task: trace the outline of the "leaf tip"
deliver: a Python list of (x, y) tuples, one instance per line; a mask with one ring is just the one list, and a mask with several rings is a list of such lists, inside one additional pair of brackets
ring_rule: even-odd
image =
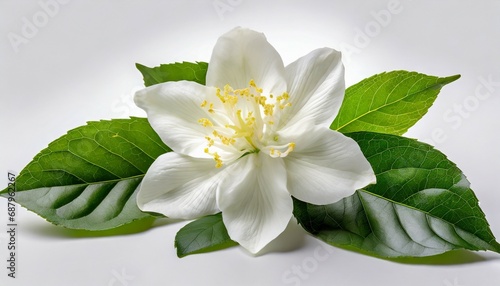
[(496, 240), (493, 244), (492, 242), (493, 249), (490, 249), (490, 250), (500, 254), (500, 242), (499, 244)]
[(8, 197), (6, 195), (8, 192), (8, 188), (7, 188), (3, 190), (0, 190), (0, 196)]
[(147, 67), (146, 66), (139, 63), (135, 63), (135, 67), (140, 70), (143, 68)]
[(459, 74), (455, 74), (457, 75), (448, 76), (450, 77), (445, 77), (444, 80), (445, 84), (447, 84), (455, 81), (459, 79), (460, 77), (461, 79), (461, 75)]
[(182, 258), (188, 255), (185, 251), (182, 250), (179, 244), (178, 237), (177, 239), (178, 232), (174, 240), (174, 247), (176, 250), (176, 254), (178, 258)]

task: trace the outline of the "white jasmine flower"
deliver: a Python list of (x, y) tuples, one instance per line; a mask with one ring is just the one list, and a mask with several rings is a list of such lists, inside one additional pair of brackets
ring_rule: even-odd
[(230, 237), (251, 252), (256, 253), (283, 232), (292, 216), (292, 196), (313, 204), (330, 204), (352, 194), (358, 189), (375, 182), (374, 172), (355, 141), (329, 128), (341, 105), (345, 89), (343, 69), (340, 52), (326, 48), (316, 50), (285, 67), (279, 54), (267, 41), (264, 35), (248, 29), (237, 28), (220, 37), (215, 46), (207, 71), (206, 86), (189, 81), (169, 82), (155, 85), (136, 92), (135, 103), (147, 112), (149, 122), (162, 139), (174, 152), (163, 154), (152, 164), (142, 182), (137, 200), (140, 210), (161, 213), (172, 218), (192, 219), (220, 212)]

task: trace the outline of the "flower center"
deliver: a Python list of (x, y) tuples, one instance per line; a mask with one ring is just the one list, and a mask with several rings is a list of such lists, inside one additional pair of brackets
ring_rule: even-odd
[[(210, 118), (199, 118), (198, 123), (207, 128), (207, 145), (203, 151), (212, 156), (216, 163), (217, 168), (223, 167), (223, 161), (236, 159), (247, 154), (265, 151), (272, 157), (285, 157), (296, 147), (294, 142), (280, 144), (280, 139), (275, 130), (283, 110), (290, 106), (289, 95), (285, 92), (278, 96), (271, 94), (263, 96), (263, 89), (257, 86), (253, 79), (245, 89), (234, 89), (228, 85), (216, 89), (215, 95), (209, 97), (199, 105), (208, 112)], [(239, 156), (234, 158), (235, 153)]]

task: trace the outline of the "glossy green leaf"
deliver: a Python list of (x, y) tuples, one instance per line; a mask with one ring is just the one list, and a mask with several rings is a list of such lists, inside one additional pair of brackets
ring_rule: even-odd
[(331, 129), (344, 133), (366, 131), (399, 135), (403, 134), (420, 119), (425, 115), (443, 86), (458, 79), (459, 75), (442, 78), (408, 71), (393, 71), (372, 76), (346, 89), (344, 100), (337, 116), (331, 125)]
[(218, 214), (206, 216), (192, 222), (180, 229), (175, 238), (175, 246), (177, 249), (177, 253), (178, 257), (183, 257), (192, 254), (209, 252), (226, 248), (237, 245), (237, 243), (231, 240), (223, 223), (222, 214), (218, 212)]
[(142, 73), (144, 80), (145, 86), (149, 86), (160, 83), (171, 81), (178, 81), (182, 80), (193, 81), (203, 85), (205, 85), (206, 71), (207, 73), (208, 63), (204, 62), (191, 63), (189, 62), (183, 62), (181, 63), (165, 64), (155, 67), (151, 68), (137, 63), (136, 68)]
[(429, 145), (410, 139), (393, 135), (364, 132), (346, 134), (357, 141), (374, 170), (377, 177), (377, 183), (358, 191), (353, 195), (331, 205), (317, 206), (294, 200), (294, 214), (305, 229), (320, 239), (330, 244), (368, 253), (380, 257), (430, 256), (455, 249), (482, 250), (500, 251), (500, 245), (496, 242), (483, 213), (478, 204), (478, 200), (470, 188), (469, 183), (460, 170), (440, 152)]
[(101, 230), (114, 228), (131, 222), (135, 220), (147, 218), (149, 215), (140, 211), (136, 204), (136, 196), (139, 185), (148, 168), (159, 155), (170, 151), (150, 126), (145, 118), (132, 118), (130, 119), (116, 119), (109, 121), (89, 122), (87, 125), (70, 130), (67, 134), (52, 142), (33, 159), (20, 173), (16, 181), (17, 192), (15, 198), (18, 203), (55, 224), (74, 229)]

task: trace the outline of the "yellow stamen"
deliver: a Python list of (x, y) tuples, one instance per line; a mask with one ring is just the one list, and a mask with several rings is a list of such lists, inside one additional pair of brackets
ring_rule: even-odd
[[(270, 156), (274, 158), (283, 157), (285, 157), (291, 152), (295, 149), (296, 144), (293, 142), (287, 144), (287, 149), (283, 151), (277, 150), (274, 148), (270, 148), (269, 153)], [(275, 139), (277, 137), (276, 135)]]
[[(281, 112), (280, 110), (290, 106), (289, 95), (285, 92), (278, 96), (271, 94), (267, 95), (263, 95), (263, 89), (258, 86), (254, 80), (250, 80), (248, 86), (244, 88), (235, 89), (227, 84), (222, 88), (215, 88), (215, 94), (220, 103), (212, 102), (205, 100), (199, 105), (210, 114), (216, 114), (217, 117), (200, 118), (198, 121), (201, 125), (209, 129), (211, 133), (204, 138), (207, 140), (207, 147), (203, 149), (205, 153), (211, 155), (216, 163), (215, 167), (219, 168), (223, 166), (223, 160), (217, 151), (224, 150), (222, 154), (226, 154), (227, 150), (235, 149), (244, 154), (259, 152), (263, 145), (265, 146), (270, 137), (277, 143), (279, 140), (279, 136), (270, 134), (276, 130), (270, 126), (275, 124), (279, 118), (279, 114), (275, 117), (276, 113)], [(296, 144), (292, 142), (285, 145), (281, 145), (268, 149), (272, 158), (284, 157), (294, 150)], [(222, 103), (223, 107), (215, 109), (215, 104)], [(243, 99), (250, 102), (238, 102)], [(217, 127), (214, 127), (214, 122), (217, 122)]]
[[(215, 142), (214, 139), (213, 139), (208, 136), (205, 137), (205, 138), (208, 142), (208, 147), (209, 147), (213, 146)], [(208, 148), (207, 149), (208, 151)]]
[(212, 103), (211, 102), (208, 110), (208, 112), (213, 114), (214, 113), (215, 113), (214, 109), (212, 108), (214, 108), (214, 104)]
[(202, 118), (198, 120), (199, 123), (205, 127), (212, 127), (213, 125), (213, 124), (209, 119), (205, 118)]

